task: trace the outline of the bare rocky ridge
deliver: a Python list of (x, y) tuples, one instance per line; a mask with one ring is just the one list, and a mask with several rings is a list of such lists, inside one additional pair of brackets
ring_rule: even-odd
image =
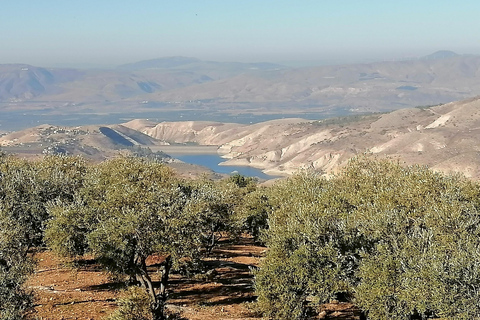
[(196, 121), (154, 123), (146, 120), (135, 120), (119, 125), (64, 128), (45, 125), (0, 136), (0, 146), (9, 151), (31, 154), (40, 153), (48, 146), (59, 146), (71, 154), (82, 154), (88, 157), (101, 158), (117, 155), (120, 149), (134, 145), (161, 150), (162, 145), (183, 145), (185, 149), (190, 145), (212, 145), (218, 147), (218, 153), (224, 157), (226, 165), (247, 165), (259, 168), (270, 175), (289, 174), (303, 168), (310, 168), (332, 174), (353, 156), (367, 152), (381, 157), (388, 156), (406, 163), (427, 165), (435, 170), (460, 172), (471, 178), (480, 178), (479, 158), (480, 154), (480, 97), (427, 108), (409, 108), (386, 113), (312, 121), (301, 119), (282, 119), (247, 125), (243, 124)]
[[(311, 168), (331, 173), (344, 164), (353, 156), (367, 152), (381, 156), (388, 156), (412, 164), (420, 164), (427, 165), (437, 170), (463, 172), (467, 177), (479, 178), (480, 172), (477, 164), (480, 154), (480, 98), (442, 105), (437, 107), (404, 109), (385, 114), (356, 117), (339, 118), (320, 121), (308, 121), (300, 119), (291, 119), (272, 121), (251, 125), (242, 125), (201, 122), (189, 122), (161, 123), (156, 126), (138, 130), (159, 140), (168, 140), (178, 142), (190, 142), (219, 145), (219, 152), (227, 159), (225, 164), (255, 166), (270, 174), (290, 174), (302, 168)], [(128, 127), (129, 123), (123, 124)]]

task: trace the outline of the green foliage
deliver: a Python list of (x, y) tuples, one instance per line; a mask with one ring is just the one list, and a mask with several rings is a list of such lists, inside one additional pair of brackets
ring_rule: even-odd
[(0, 197), (5, 211), (11, 219), (16, 220), (23, 228), (24, 233), (21, 237), (31, 245), (37, 245), (41, 243), (42, 239), (42, 223), (46, 220), (47, 216), (43, 206), (44, 202), (42, 198), (42, 193), (43, 189), (37, 178), (36, 172), (34, 164), (8, 156), (0, 158)]
[(82, 183), (82, 176), (85, 166), (84, 162), (78, 158), (60, 157), (47, 157), (40, 161), (30, 162), (2, 154), (0, 158), (0, 319), (19, 319), (32, 304), (32, 298), (31, 293), (25, 290), (23, 285), (32, 270), (33, 263), (27, 255), (28, 250), (34, 246), (42, 245), (44, 240), (44, 227), (48, 217), (46, 209), (47, 203), (56, 199), (67, 201), (71, 200), (75, 191)]
[(82, 183), (82, 177), (85, 171), (85, 164), (80, 158), (53, 156), (49, 156), (40, 161), (32, 162), (15, 158), (11, 156), (0, 157), (0, 199), (9, 215), (23, 227), (25, 232), (22, 237), (29, 241), (30, 247), (43, 244), (43, 235), (44, 225), (48, 218), (46, 207), (48, 202), (57, 199), (68, 201), (72, 200), (74, 193)]
[[(187, 181), (179, 179), (170, 168), (157, 162), (151, 162), (143, 158), (124, 157), (107, 161), (93, 167), (87, 173), (82, 187), (76, 193), (73, 201), (61, 201), (51, 202), (49, 212), (52, 218), (47, 225), (46, 236), (47, 242), (52, 249), (63, 255), (75, 255), (91, 252), (102, 265), (110, 272), (127, 275), (140, 282), (150, 295), (152, 302), (151, 309), (156, 318), (162, 318), (168, 278), (170, 268), (177, 268), (186, 263), (193, 265), (203, 252), (212, 248), (221, 233), (229, 230), (234, 206), (225, 199), (230, 199), (230, 190), (209, 180)], [(154, 288), (146, 267), (146, 258), (153, 254), (161, 255), (166, 258), (162, 268), (161, 288), (158, 294)]]
[(164, 162), (165, 162), (172, 159), (171, 156), (170, 156), (162, 151), (158, 151), (154, 152), (150, 149), (151, 148), (138, 146), (134, 146), (130, 148), (131, 151), (133, 156), (145, 158), (153, 161)]
[[(159, 163), (136, 158), (122, 158), (106, 161), (98, 165), (87, 165), (81, 158), (49, 156), (40, 161), (29, 162), (0, 154), (0, 319), (20, 319), (32, 304), (32, 296), (23, 286), (33, 267), (27, 253), (30, 247), (46, 243), (55, 251), (68, 257), (92, 252), (107, 271), (130, 276), (148, 290), (131, 292), (115, 315), (119, 319), (162, 319), (170, 268), (178, 268), (184, 263), (192, 265), (206, 252), (210, 251), (222, 235), (247, 231), (270, 248), (260, 269), (254, 273), (258, 304), (266, 316), (276, 319), (304, 319), (311, 308), (340, 295), (348, 298), (362, 308), (371, 320), (427, 318), (432, 316), (453, 319), (476, 319), (480, 312), (480, 185), (459, 176), (439, 174), (420, 166), (401, 167), (398, 163), (361, 157), (355, 159), (337, 176), (327, 179), (313, 172), (303, 172), (267, 188), (256, 187), (256, 180), (237, 175), (219, 182), (203, 179), (188, 181), (178, 178), (171, 169)], [(154, 254), (163, 256), (161, 287), (155, 291), (146, 268), (146, 258)]]
[[(464, 281), (464, 276), (470, 277), (479, 271), (480, 261), (475, 249), (479, 244), (479, 219), (478, 208), (479, 186), (458, 176), (445, 176), (417, 166), (405, 168), (385, 161), (375, 162), (357, 158), (347, 169), (343, 176), (339, 177), (338, 181), (342, 189), (350, 191), (349, 202), (356, 207), (349, 222), (350, 227), (365, 235), (374, 245), (363, 252), (364, 256), (358, 275), (361, 280), (356, 296), (358, 303), (366, 309), (372, 319), (408, 319), (415, 314), (424, 317), (431, 313), (457, 319), (467, 319), (480, 312), (479, 305), (471, 302), (479, 299), (476, 289), (480, 289), (478, 281)], [(465, 255), (470, 256), (472, 260), (462, 259)], [(446, 283), (449, 277), (454, 278), (450, 284)]]
[(24, 233), (23, 227), (16, 221), (11, 218), (0, 203), (0, 320), (14, 320), (21, 319), (26, 311), (27, 311), (33, 306), (31, 293), (25, 289), (24, 283), (32, 271), (32, 262), (27, 256), (28, 243), (22, 236)]
[(235, 233), (234, 215), (235, 199), (235, 188), (229, 188), (219, 183), (204, 179), (199, 179), (185, 182), (185, 186), (188, 190), (188, 198), (183, 209), (183, 215), (189, 220), (189, 228), (197, 231), (192, 234), (197, 243), (209, 253), (225, 233)]
[(54, 200), (69, 201), (73, 201), (75, 192), (83, 186), (84, 179), (89, 167), (83, 158), (70, 156), (46, 156), (41, 160), (33, 163), (36, 169), (35, 173), (39, 183), (42, 187), (42, 199), (44, 203)]
[(264, 230), (268, 229), (268, 216), (272, 208), (266, 188), (262, 188), (246, 194), (243, 199), (242, 204), (239, 209), (239, 218), (241, 221), (242, 229), (253, 237), (256, 243), (261, 243), (261, 236)]
[(229, 183), (230, 182), (233, 183), (237, 186), (241, 188), (252, 187), (254, 187), (256, 183), (256, 179), (251, 177), (247, 177), (237, 173), (232, 175), (228, 178)]
[(432, 105), (423, 105), (415, 106), (415, 108), (417, 108), (421, 110), (423, 110), (430, 109), (430, 108), (442, 105), (443, 104), (434, 104)]
[[(90, 223), (90, 227), (84, 228), (88, 231), (87, 238), (89, 248), (105, 265), (111, 271), (134, 275), (138, 273), (138, 263), (135, 259), (143, 260), (154, 252), (172, 252), (181, 235), (174, 234), (172, 229), (183, 222), (176, 209), (180, 206), (183, 198), (183, 190), (178, 186), (171, 170), (160, 164), (129, 158), (120, 158), (104, 162), (96, 167), (87, 178), (86, 187), (82, 192), (83, 202), (90, 212), (84, 215), (86, 224)], [(188, 250), (188, 246), (184, 246), (182, 250)]]
[(324, 119), (313, 122), (312, 121), (312, 125), (319, 126), (338, 126), (342, 127), (345, 125), (354, 124), (365, 120), (372, 121), (372, 122), (380, 118), (381, 113), (372, 113), (374, 114), (358, 115), (353, 115), (338, 117)]
[(49, 204), (48, 211), (51, 219), (46, 224), (45, 237), (45, 241), (48, 247), (61, 256), (71, 258), (83, 255), (88, 252), (88, 246), (87, 235), (92, 230), (93, 222), (93, 218), (91, 210), (86, 205), (78, 195), (72, 203), (64, 203), (58, 200)]
[[(269, 228), (266, 232), (264, 240), (269, 248), (266, 258), (260, 270), (256, 273), (256, 290), (259, 297), (259, 304), (268, 316), (278, 319), (286, 318), (288, 314), (291, 319), (301, 319), (305, 313), (305, 304), (307, 297), (312, 298), (316, 303), (327, 301), (338, 292), (351, 292), (352, 272), (356, 260), (355, 249), (356, 242), (350, 240), (342, 220), (344, 203), (335, 199), (335, 191), (327, 180), (314, 173), (304, 173), (276, 184), (270, 192), (270, 201), (273, 211), (269, 218)], [(295, 289), (290, 292), (292, 284)]]
[[(181, 184), (171, 169), (157, 162), (150, 162), (145, 159), (124, 157), (107, 161), (92, 167), (87, 173), (82, 187), (76, 193), (73, 202), (57, 201), (50, 204), (49, 209), (52, 218), (48, 223), (46, 233), (47, 242), (52, 249), (63, 255), (74, 255), (91, 252), (107, 271), (117, 274), (129, 275), (130, 279), (138, 281), (146, 290), (152, 300), (150, 307), (157, 320), (163, 318), (163, 307), (166, 296), (165, 288), (171, 266), (178, 263), (180, 257), (194, 258), (199, 246), (192, 234), (196, 230), (189, 228), (190, 221), (184, 213), (190, 189)], [(166, 256), (163, 272), (161, 292), (157, 295), (146, 267), (146, 258), (154, 253)]]
[(369, 319), (410, 319), (415, 316), (423, 318), (432, 315), (453, 319), (472, 319), (480, 314), (480, 283), (478, 276), (480, 272), (480, 256), (478, 252), (480, 242), (479, 185), (458, 176), (446, 176), (418, 166), (406, 167), (384, 160), (370, 160), (364, 156), (351, 161), (344, 171), (328, 181), (311, 173), (300, 174), (273, 186), (269, 200), (273, 209), (265, 239), (269, 250), (261, 269), (256, 274), (256, 289), (259, 296), (259, 304), (267, 316), (277, 319), (288, 318), (303, 319), (307, 305), (313, 306), (341, 294), (349, 297), (367, 312)]
[(133, 286), (128, 288), (123, 298), (119, 299), (117, 303), (118, 307), (106, 320), (153, 320), (153, 317), (151, 309), (152, 299), (143, 289)]
[(220, 182), (219, 185), (224, 191), (224, 199), (230, 206), (234, 212), (229, 222), (231, 227), (228, 231), (232, 234), (239, 234), (245, 232), (253, 236), (256, 242), (260, 242), (260, 235), (263, 229), (268, 227), (267, 219), (270, 208), (268, 197), (268, 189), (263, 187), (257, 187), (257, 178), (246, 177), (239, 174), (235, 174)]

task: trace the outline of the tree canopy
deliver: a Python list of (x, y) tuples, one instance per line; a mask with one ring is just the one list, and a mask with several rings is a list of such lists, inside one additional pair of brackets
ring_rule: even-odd
[[(445, 175), (421, 166), (403, 166), (395, 162), (361, 157), (355, 158), (338, 174), (328, 179), (315, 172), (302, 172), (267, 187), (259, 187), (254, 179), (235, 175), (218, 183), (205, 178), (190, 180), (182, 179), (164, 164), (139, 158), (123, 157), (89, 165), (79, 157), (47, 156), (39, 161), (27, 161), (0, 154), (0, 320), (20, 319), (32, 305), (32, 295), (25, 287), (25, 282), (32, 270), (31, 248), (46, 245), (63, 256), (78, 256), (89, 252), (108, 271), (140, 284), (145, 290), (129, 289), (130, 296), (119, 302), (121, 308), (112, 318), (139, 317), (163, 319), (170, 270), (196, 267), (202, 256), (209, 253), (220, 237), (247, 232), (268, 247), (266, 258), (254, 273), (258, 305), (266, 317), (277, 319), (305, 319), (309, 311), (332, 299), (346, 299), (363, 309), (368, 318), (373, 320), (442, 318), (455, 319), (475, 319), (480, 313), (480, 184), (457, 175)], [(147, 268), (148, 256), (157, 256), (161, 287), (155, 288)]]
[[(152, 309), (158, 318), (163, 318), (163, 305), (166, 299), (166, 288), (170, 269), (179, 267), (180, 263), (194, 263), (198, 257), (212, 246), (217, 233), (225, 230), (229, 225), (228, 221), (233, 211), (231, 206), (227, 201), (223, 190), (210, 181), (186, 181), (177, 177), (171, 169), (162, 164), (137, 158), (125, 157), (106, 161), (92, 168), (85, 177), (84, 185), (75, 195), (74, 201), (68, 202), (58, 200), (48, 208), (52, 218), (48, 223), (46, 237), (48, 245), (63, 255), (76, 255), (91, 252), (107, 270), (115, 273), (127, 275), (141, 283), (147, 290), (151, 297), (153, 305)], [(158, 293), (153, 287), (152, 281), (147, 271), (146, 259), (153, 254), (163, 256), (161, 288)]]
[(0, 319), (19, 319), (32, 304), (32, 296), (24, 287), (24, 283), (31, 272), (33, 266), (31, 258), (28, 254), (30, 249), (35, 246), (42, 246), (44, 242), (44, 232), (45, 224), (48, 219), (47, 203), (55, 199), (66, 201), (71, 200), (75, 191), (82, 183), (82, 178), (85, 168), (85, 162), (79, 158), (61, 157), (46, 157), (40, 161), (27, 161), (0, 153)]
[(273, 208), (268, 221), (269, 228), (264, 239), (269, 248), (267, 256), (256, 276), (256, 287), (260, 305), (266, 315), (276, 319), (303, 319), (309, 306), (314, 306), (340, 296), (346, 297), (364, 310), (370, 319), (401, 319), (424, 318), (431, 315), (452, 319), (472, 319), (480, 314), (480, 284), (478, 276), (480, 271), (480, 256), (477, 251), (480, 244), (479, 185), (460, 176), (439, 174), (420, 166), (405, 167), (393, 162), (360, 157), (352, 160), (342, 173), (328, 180), (314, 173), (301, 173), (273, 186)]

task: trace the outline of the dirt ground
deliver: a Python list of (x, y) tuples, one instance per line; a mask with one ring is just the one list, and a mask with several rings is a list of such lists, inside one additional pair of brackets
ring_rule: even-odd
[[(250, 270), (258, 265), (265, 252), (265, 248), (253, 245), (251, 239), (243, 238), (240, 243), (234, 244), (224, 241), (213, 253), (211, 257), (205, 260), (209, 270), (216, 270), (205, 275), (188, 278), (174, 273), (169, 280), (169, 298), (167, 302), (168, 313), (176, 314), (177, 318), (196, 320), (205, 319), (214, 320), (225, 319), (246, 320), (263, 319), (254, 308), (255, 296), (253, 286), (253, 277)], [(61, 320), (74, 319), (103, 319), (116, 309), (116, 301), (125, 287), (123, 283), (113, 280), (96, 265), (92, 259), (79, 262), (76, 267), (63, 261), (47, 250), (35, 254), (38, 264), (36, 271), (28, 283), (35, 295), (35, 309), (28, 317), (33, 320), (57, 319)], [(316, 319), (360, 319), (358, 310), (349, 304), (333, 302), (322, 306)]]

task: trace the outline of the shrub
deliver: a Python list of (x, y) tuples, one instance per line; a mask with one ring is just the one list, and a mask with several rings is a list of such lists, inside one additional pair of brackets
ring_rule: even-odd
[(151, 308), (152, 300), (145, 290), (135, 286), (132, 286), (127, 289), (122, 298), (117, 301), (118, 307), (106, 320), (154, 320)]

